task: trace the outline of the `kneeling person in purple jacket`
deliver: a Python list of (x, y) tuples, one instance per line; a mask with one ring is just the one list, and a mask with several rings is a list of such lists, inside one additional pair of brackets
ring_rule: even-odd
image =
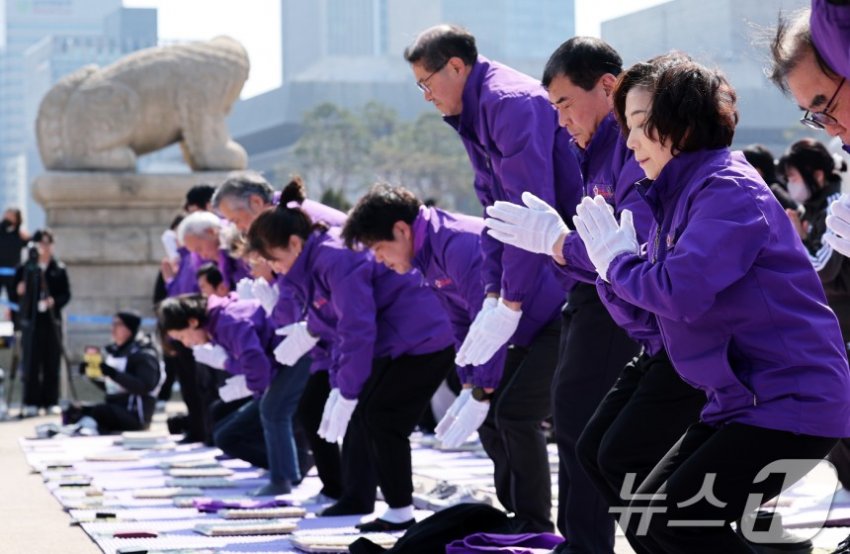
[[(551, 531), (551, 486), (546, 443), (539, 423), (550, 415), (549, 392), (557, 359), (562, 293), (551, 272), (540, 272), (530, 294), (523, 304), (522, 316), (512, 336), (483, 364), (457, 367), (464, 388), (437, 428), (437, 437), (447, 446), (458, 446), (477, 428), (484, 448), (495, 464), (495, 485), (501, 504), (523, 522), (529, 532)], [(378, 184), (360, 200), (350, 214), (342, 233), (349, 248), (359, 244), (370, 247), (377, 260), (401, 275), (417, 269), (440, 298), (452, 324), (457, 349), (464, 343), (476, 348), (475, 340), (469, 341), (472, 323), (483, 308), (496, 310), (496, 298), (487, 296), (482, 278), (481, 219), (427, 207), (412, 193), (404, 188)]]

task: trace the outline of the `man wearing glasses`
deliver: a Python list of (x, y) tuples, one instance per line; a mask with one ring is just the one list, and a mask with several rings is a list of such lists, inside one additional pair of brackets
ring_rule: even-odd
[[(404, 52), (425, 100), (433, 103), (462, 139), (474, 172), (474, 189), (484, 209), (500, 200), (521, 204), (521, 194), (527, 190), (559, 210), (566, 220), (574, 213), (583, 187), (577, 160), (570, 148), (570, 134), (558, 125), (557, 116), (540, 81), (479, 55), (473, 36), (463, 28), (444, 24), (424, 30)], [(552, 531), (550, 512), (551, 498), (547, 456), (538, 414), (549, 414), (553, 366), (544, 373), (527, 371), (501, 377), (512, 386), (484, 390), (492, 408), (503, 415), (510, 409), (514, 420), (528, 420), (534, 425), (501, 430), (500, 452), (487, 448), (497, 468), (499, 499), (510, 509), (536, 524), (527, 531)], [(549, 256), (531, 253), (500, 242), (482, 232), (482, 286), (488, 298), (469, 330), (455, 360), (459, 366), (480, 366), (490, 360), (515, 334), (524, 309), (533, 317), (529, 306), (542, 272), (555, 271)]]
[[(791, 94), (804, 114), (800, 122), (813, 129), (824, 130), (831, 136), (840, 138), (845, 151), (850, 152), (850, 86), (845, 83), (850, 74), (850, 2), (846, 0), (814, 0), (812, 11), (802, 12), (790, 20), (780, 22), (771, 46), (772, 65), (769, 69), (771, 80), (782, 90)], [(826, 221), (829, 232), (824, 235), (824, 241), (841, 254), (850, 257), (850, 198), (846, 194), (832, 204)]]

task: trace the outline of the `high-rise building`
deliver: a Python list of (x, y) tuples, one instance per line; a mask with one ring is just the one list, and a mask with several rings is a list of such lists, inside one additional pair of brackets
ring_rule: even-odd
[[(721, 69), (736, 89), (740, 119), (736, 132), (734, 146), (741, 147), (753, 143), (763, 143), (778, 157), (790, 143), (804, 136), (812, 136), (813, 132), (798, 124), (800, 114), (795, 102), (781, 93), (765, 76), (764, 69), (769, 57), (768, 41), (779, 12), (808, 7), (808, 0), (762, 0), (758, 1), (722, 0), (674, 0), (666, 3), (601, 23), (602, 37), (619, 51), (627, 65), (675, 49), (687, 53), (703, 64)], [(822, 133), (818, 138), (826, 142), (830, 139)]]
[(35, 116), (42, 96), (61, 77), (87, 64), (107, 65), (127, 53), (156, 44), (157, 36), (156, 9), (122, 9), (120, 0), (17, 0), (4, 2), (5, 42), (0, 49), (0, 162), (0, 207), (15, 203), (23, 208), (32, 228), (44, 220), (40, 209), (28, 196), (29, 183), (41, 168), (34, 133)]

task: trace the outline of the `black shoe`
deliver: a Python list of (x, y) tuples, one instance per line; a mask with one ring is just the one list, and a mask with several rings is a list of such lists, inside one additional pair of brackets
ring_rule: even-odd
[(342, 501), (339, 501), (321, 511), (318, 515), (322, 517), (333, 516), (358, 515), (362, 515), (371, 513), (375, 507), (368, 508), (355, 506)]
[[(741, 524), (739, 521), (737, 532), (757, 554), (811, 554), (813, 550), (813, 545), (811, 541), (794, 535), (783, 529), (780, 537), (768, 543), (754, 543), (744, 536), (741, 529)], [(775, 518), (779, 525), (782, 526), (781, 514), (761, 510), (743, 517), (750, 520), (755, 519), (752, 525), (752, 529), (757, 532), (767, 532), (770, 528), (771, 523)], [(846, 550), (847, 554), (850, 554), (850, 550)], [(840, 550), (836, 552), (843, 554)]]
[(416, 523), (416, 519), (412, 519), (399, 523), (395, 523), (384, 520), (380, 518), (376, 518), (375, 520), (359, 524), (355, 526), (359, 531), (364, 533), (371, 532), (381, 532), (400, 531), (408, 529)]

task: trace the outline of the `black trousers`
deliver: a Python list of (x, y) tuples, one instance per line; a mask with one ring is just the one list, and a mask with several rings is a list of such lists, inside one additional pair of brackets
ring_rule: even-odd
[(204, 441), (206, 436), (211, 432), (211, 428), (207, 425), (205, 413), (207, 407), (203, 404), (196, 374), (196, 364), (191, 350), (178, 343), (172, 343), (174, 355), (165, 356), (164, 361), (166, 368), (166, 373), (173, 372), (180, 385), (181, 396), (187, 408), (188, 427), (187, 436), (190, 441)]
[(344, 491), (340, 503), (369, 511), (373, 510), (376, 496), (376, 484), (380, 486), (387, 503), (392, 509), (412, 505), (412, 468), (409, 436), (415, 427), (431, 398), (441, 382), (454, 367), (455, 348), (451, 346), (437, 352), (420, 355), (405, 355), (394, 359), (378, 358), (373, 361), (372, 371), (360, 395), (343, 443), (343, 475)]
[(628, 361), (638, 354), (638, 346), (614, 322), (601, 302), (593, 285), (579, 284), (571, 292), (563, 312), (558, 365), (552, 389), (552, 401), (554, 428), (559, 456), (559, 500), (557, 528), (568, 540), (558, 552), (573, 552), (585, 554), (609, 554), (613, 552), (614, 538), (614, 521), (607, 502), (580, 465), (576, 451), (576, 444), (586, 425)]
[[(612, 509), (628, 505), (628, 497), (683, 434), (691, 424), (696, 422), (706, 401), (704, 393), (686, 384), (675, 371), (666, 352), (662, 351), (654, 356), (641, 354), (626, 365), (613, 388), (609, 391), (579, 438), (576, 451), (582, 466)], [(641, 554), (647, 552), (627, 529), (627, 536), (635, 552)], [(623, 486), (629, 474), (634, 483), (623, 495)]]
[(59, 385), (61, 350), (61, 328), (55, 325), (49, 314), (42, 313), (35, 316), (33, 334), (29, 355), (25, 355), (24, 359), (30, 359), (24, 375), (24, 385), (23, 404), (46, 408), (58, 404), (59, 396)]
[(306, 440), (312, 452), (313, 461), (323, 485), (321, 493), (331, 498), (340, 499), (343, 490), (342, 481), (341, 454), (338, 445), (327, 442), (318, 435), (318, 430), (326, 401), (331, 389), (327, 371), (316, 371), (310, 375), (298, 406), (297, 416), (300, 420)]
[(479, 435), (485, 450), (494, 463), (494, 478), (497, 495), (503, 506), (524, 524), (523, 530), (529, 532), (551, 532), (554, 528), (551, 518), (551, 478), (545, 437), (540, 423), (551, 414), (550, 405), (551, 385), (557, 362), (561, 320), (555, 320), (541, 331), (527, 348), (513, 346), (508, 349), (502, 380), (495, 392), (487, 418), (479, 430)]
[[(776, 496), (818, 463), (836, 443), (836, 439), (817, 437), (733, 423), (717, 428), (701, 423), (690, 426), (684, 435), (660, 461), (637, 490), (629, 505), (630, 517), (627, 524), (643, 546), (645, 552), (696, 554), (700, 553), (751, 554), (752, 550), (729, 525), (760, 504)], [(768, 464), (781, 460), (796, 461), (797, 475), (787, 482), (785, 473), (772, 473), (765, 479), (754, 485), (755, 478)], [(646, 533), (641, 532), (641, 520), (648, 517)]]
[[(140, 431), (148, 428), (149, 423), (139, 418), (138, 412), (129, 410), (124, 399), (124, 402), (107, 402), (100, 404), (81, 406), (81, 415), (93, 417), (98, 425), (98, 431), (102, 434), (107, 434), (128, 431)], [(153, 407), (147, 406), (145, 408), (151, 408), (151, 412)], [(152, 399), (146, 403), (152, 402)]]

